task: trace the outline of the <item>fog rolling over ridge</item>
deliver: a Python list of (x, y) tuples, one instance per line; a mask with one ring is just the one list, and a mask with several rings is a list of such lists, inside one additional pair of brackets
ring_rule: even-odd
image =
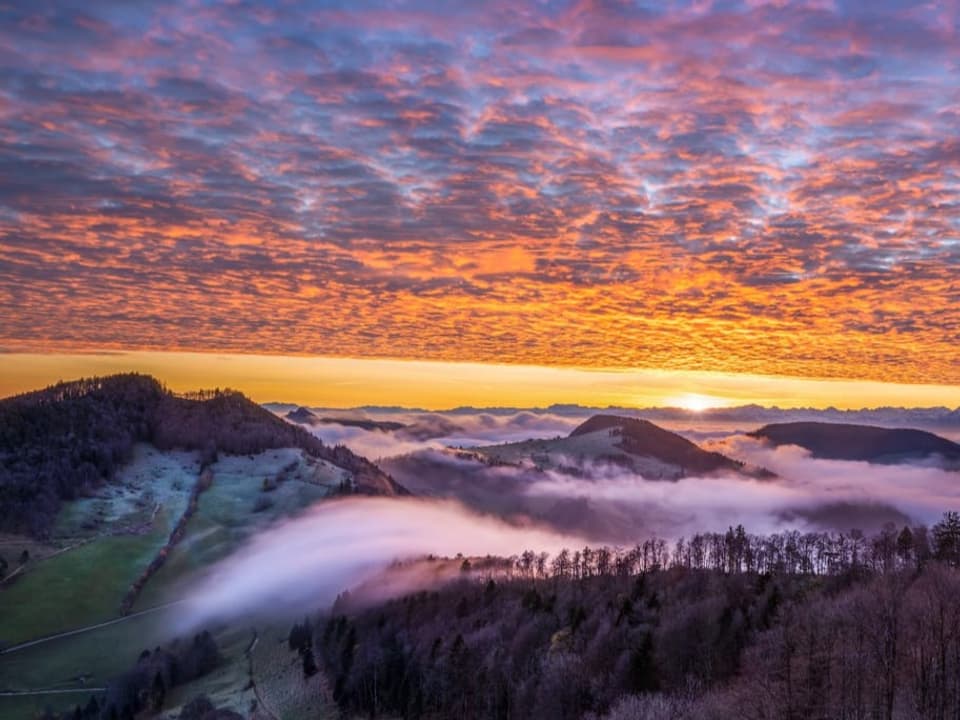
[[(937, 466), (936, 456), (914, 464), (898, 465), (812, 458), (808, 451), (793, 445), (776, 446), (732, 429), (718, 438), (715, 425), (704, 449), (771, 472), (762, 478), (728, 470), (669, 479), (651, 479), (606, 457), (552, 457), (545, 468), (529, 462), (491, 462), (485, 455), (498, 440), (517, 444), (517, 437), (557, 437), (558, 430), (575, 424), (566, 417), (463, 415), (456, 422), (438, 423), (458, 434), (417, 440), (376, 429), (326, 424), (312, 430), (329, 442), (338, 436), (353, 447), (404, 448), (405, 454), (381, 461), (381, 466), (419, 498), (346, 498), (317, 504), (299, 516), (259, 534), (192, 587), (190, 622), (281, 607), (293, 612), (330, 604), (340, 591), (372, 579), (394, 561), (428, 555), (455, 556), (515, 555), (526, 549), (547, 552), (598, 544), (628, 547), (653, 535), (671, 540), (705, 531), (721, 531), (741, 523), (752, 532), (769, 533), (787, 530), (848, 532), (853, 529), (873, 532), (890, 522), (897, 526), (934, 522), (945, 510), (960, 505), (960, 473)], [(468, 436), (485, 446), (476, 451), (444, 448), (445, 443), (462, 446)], [(434, 580), (411, 573), (407, 578), (411, 587)], [(548, 439), (530, 447), (553, 447)], [(407, 417), (407, 426), (424, 419)]]
[[(538, 439), (565, 437), (589, 417), (564, 410), (549, 412), (519, 410), (434, 413), (365, 411), (362, 416), (414, 425), (456, 426), (445, 434), (418, 441), (399, 434), (331, 424), (311, 429), (328, 442), (336, 441), (381, 460), (380, 465), (412, 491), (423, 496), (458, 499), (473, 509), (509, 519), (532, 517), (561, 532), (575, 532), (602, 542), (629, 542), (639, 534), (653, 532), (672, 538), (694, 529), (719, 529), (740, 522), (757, 531), (775, 531), (783, 528), (873, 531), (885, 523), (931, 522), (955, 503), (960, 490), (960, 473), (944, 470), (941, 456), (915, 457), (902, 464), (882, 464), (858, 460), (814, 458), (808, 450), (787, 443), (776, 447), (762, 438), (747, 435), (759, 428), (743, 418), (838, 418), (848, 421), (853, 417), (886, 418), (888, 426), (913, 418), (946, 423), (957, 412), (944, 409), (857, 411), (777, 411), (752, 407), (742, 409), (710, 411), (700, 414), (666, 409), (658, 412), (684, 421), (657, 421), (701, 446), (752, 467), (769, 469), (777, 477), (751, 478), (732, 473), (688, 474), (675, 482), (651, 481), (650, 473), (630, 471), (598, 453), (558, 459), (544, 468), (532, 462), (490, 464), (450, 450)], [(731, 422), (717, 417), (737, 417)]]
[[(566, 546), (579, 547), (588, 542), (582, 537), (561, 534), (533, 524), (509, 524), (496, 518), (471, 512), (455, 501), (413, 498), (350, 497), (320, 502), (299, 516), (256, 535), (248, 544), (218, 564), (191, 588), (182, 623), (191, 629), (216, 618), (220, 620), (265, 611), (271, 614), (283, 612), (298, 613), (328, 606), (340, 592), (374, 577), (394, 561), (430, 555), (509, 556), (529, 547), (552, 553)], [(409, 574), (407, 590), (429, 584), (429, 578)]]

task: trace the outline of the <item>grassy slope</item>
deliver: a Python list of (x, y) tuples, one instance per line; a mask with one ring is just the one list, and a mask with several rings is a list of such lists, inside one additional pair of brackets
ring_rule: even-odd
[[(0, 636), (5, 644), (13, 644), (108, 620), (117, 615), (121, 599), (140, 568), (146, 565), (166, 540), (166, 534), (161, 527), (146, 535), (127, 537), (117, 536), (100, 538), (69, 552), (43, 562), (3, 592), (0, 598)], [(157, 517), (161, 526), (167, 524), (165, 512)]]
[(167, 698), (161, 717), (173, 720), (177, 718), (183, 705), (199, 695), (203, 694), (208, 696), (215, 706), (229, 708), (246, 717), (255, 698), (253, 691), (247, 687), (249, 678), (248, 661), (245, 652), (250, 643), (252, 632), (251, 628), (239, 626), (222, 630), (215, 635), (223, 660), (220, 666), (209, 674), (185, 685), (174, 688)]
[[(226, 556), (256, 532), (283, 518), (294, 514), (326, 496), (341, 479), (342, 471), (321, 461), (305, 458), (300, 451), (294, 449), (270, 450), (255, 456), (226, 456), (213, 466), (214, 482), (201, 496), (196, 514), (189, 520), (185, 536), (168, 556), (167, 562), (144, 589), (134, 609), (142, 609), (175, 599), (183, 592), (183, 584), (195, 573)], [(285, 479), (271, 492), (263, 492), (264, 478), (273, 478), (282, 473)], [(259, 512), (254, 512), (255, 505), (260, 498), (267, 498), (273, 506)], [(284, 473), (283, 469), (294, 463), (297, 469)]]
[[(135, 662), (141, 650), (155, 646), (164, 640), (167, 627), (176, 610), (172, 608), (155, 614), (133, 618), (122, 623), (38, 645), (7, 655), (0, 655), (0, 687), (7, 689), (67, 688), (100, 687), (110, 678), (130, 668)], [(22, 697), (0, 697), (0, 718), (32, 717), (33, 711), (41, 711), (48, 705), (56, 709), (68, 709), (78, 702), (86, 703), (88, 694), (77, 694)]]
[(337, 707), (330, 697), (330, 692), (323, 674), (318, 674), (306, 679), (303, 675), (301, 659), (296, 652), (289, 649), (287, 642), (289, 628), (285, 625), (262, 632), (253, 654), (253, 664), (254, 678), (264, 703), (271, 714), (283, 720), (298, 720), (303, 719), (320, 720), (339, 717)]
[(159, 504), (177, 519), (185, 510), (190, 493), (200, 469), (198, 453), (173, 451), (161, 453), (148, 444), (140, 443), (135, 446), (132, 461), (118, 472), (115, 482), (102, 487), (94, 497), (84, 498), (64, 504), (54, 524), (53, 537), (63, 543), (70, 543), (79, 538), (94, 537), (109, 532), (117, 532), (149, 522), (155, 507)]
[[(156, 503), (162, 504), (149, 534), (101, 536), (61, 555), (37, 563), (21, 578), (0, 593), (0, 637), (9, 644), (114, 618), (125, 590), (164, 543), (184, 507), (193, 482), (193, 454), (158, 453), (148, 446), (141, 446), (116, 487), (106, 488), (101, 497), (81, 500), (66, 506), (56, 525), (62, 542), (73, 542), (113, 528), (135, 525), (149, 518)], [(134, 612), (176, 599), (183, 580), (229, 553), (258, 530), (328, 495), (344, 476), (344, 471), (323, 461), (305, 457), (298, 449), (281, 449), (254, 456), (223, 456), (214, 467), (214, 485), (200, 496), (199, 508), (187, 525), (186, 535), (142, 592)], [(100, 687), (108, 678), (132, 667), (141, 650), (167, 640), (176, 608), (171, 609), (0, 656), (0, 688), (19, 689), (84, 687), (77, 678), (83, 672), (86, 686)], [(217, 672), (171, 694), (168, 717), (176, 717), (178, 706), (202, 692), (242, 713), (248, 713), (253, 694), (243, 689), (247, 682), (247, 661), (243, 653), (252, 629), (238, 627), (214, 633), (227, 661)], [(87, 698), (86, 694), (7, 698), (0, 697), (0, 718), (32, 717), (47, 707), (66, 709)], [(309, 701), (291, 690), (295, 685), (283, 668), (270, 669), (262, 693), (279, 681), (278, 698), (292, 697), (294, 708)], [(284, 476), (275, 490), (263, 493), (263, 479)], [(266, 495), (274, 504), (262, 512), (253, 512), (256, 501)], [(285, 625), (274, 630), (274, 641), (289, 630)], [(306, 717), (295, 709), (283, 717)], [(89, 529), (90, 520), (98, 520), (97, 530)]]
[[(120, 474), (120, 482), (99, 498), (80, 500), (65, 508), (66, 517), (57, 524), (65, 544), (84, 539), (90, 540), (73, 549), (30, 565), (24, 574), (0, 592), (0, 642), (13, 644), (104, 621), (116, 617), (122, 597), (131, 583), (165, 543), (171, 530), (186, 506), (192, 483), (190, 475), (194, 458), (186, 454), (160, 455), (140, 445), (132, 462)], [(99, 536), (93, 539), (82, 525), (97, 518)], [(135, 526), (143, 526), (149, 529), (141, 534), (108, 534)], [(144, 498), (142, 507), (130, 499), (139, 489)], [(153, 509), (158, 503), (160, 507), (154, 516)]]

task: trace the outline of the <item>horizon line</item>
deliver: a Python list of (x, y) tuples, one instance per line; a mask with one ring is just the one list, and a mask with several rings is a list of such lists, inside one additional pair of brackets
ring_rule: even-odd
[(277, 397), (298, 398), (292, 404), (339, 409), (375, 406), (444, 411), (462, 407), (543, 408), (560, 405), (577, 405), (589, 408), (683, 408), (702, 410), (752, 405), (784, 409), (828, 409), (849, 410), (894, 407), (911, 408), (960, 407), (960, 385), (897, 383), (866, 379), (820, 378), (699, 370), (678, 370), (659, 368), (606, 368), (426, 360), (159, 351), (110, 351), (106, 353), (0, 353), (0, 395), (9, 396), (42, 388), (66, 379), (137, 371), (156, 377), (176, 392), (214, 386), (237, 388), (257, 403), (278, 402)]

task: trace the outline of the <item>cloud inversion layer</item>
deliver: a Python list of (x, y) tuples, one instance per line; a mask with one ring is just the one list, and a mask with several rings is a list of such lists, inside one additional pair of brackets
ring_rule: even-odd
[(685, 3), (551, 2), (528, 7), (511, 3), (351, 3), (342, 9), (329, 4), (132, 4), (104, 1), (73, 4), (11, 3), (0, 11), (0, 341), (8, 347), (125, 347), (255, 351), (721, 370), (960, 383), (955, 340), (960, 334), (960, 54), (956, 3), (748, 2)]

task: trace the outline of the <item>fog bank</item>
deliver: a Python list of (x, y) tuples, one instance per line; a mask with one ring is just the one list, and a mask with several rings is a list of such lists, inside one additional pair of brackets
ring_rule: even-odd
[(268, 609), (270, 613), (312, 611), (330, 605), (340, 591), (369, 581), (396, 560), (427, 555), (511, 555), (528, 548), (552, 553), (565, 546), (574, 547), (586, 545), (585, 538), (552, 532), (531, 522), (508, 524), (496, 518), (471, 512), (457, 502), (406, 498), (354, 497), (319, 502), (302, 515), (255, 535), (248, 544), (219, 563), (190, 589), (185, 622), (192, 627), (211, 620), (254, 614), (260, 609)]

